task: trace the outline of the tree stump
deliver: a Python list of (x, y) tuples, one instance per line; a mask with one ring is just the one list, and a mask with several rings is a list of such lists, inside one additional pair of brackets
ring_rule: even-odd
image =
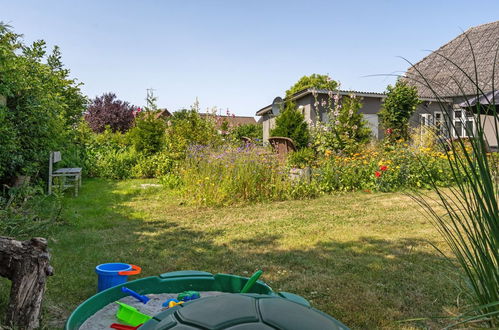
[(6, 325), (13, 326), (23, 329), (34, 329), (39, 327), (39, 319), (42, 300), (45, 289), (45, 284), (47, 276), (53, 275), (53, 268), (49, 265), (50, 257), (47, 247), (47, 241), (43, 238), (32, 238), (31, 240), (21, 241), (6, 237), (0, 237), (0, 276), (10, 279), (12, 283), (6, 317)]

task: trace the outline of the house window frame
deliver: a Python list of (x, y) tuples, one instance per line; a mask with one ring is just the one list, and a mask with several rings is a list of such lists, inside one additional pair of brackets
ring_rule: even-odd
[[(452, 120), (453, 122), (452, 134), (453, 138), (459, 138), (457, 137), (465, 138), (469, 137), (466, 129), (468, 122), (472, 122), (472, 132), (474, 136), (476, 129), (476, 124), (474, 115), (471, 111), (471, 116), (466, 109), (460, 108), (456, 108), (458, 109), (453, 109), (453, 116)], [(457, 125), (455, 124), (460, 124), (460, 129), (461, 131), (459, 136), (457, 133)], [(460, 114), (459, 116), (457, 115), (458, 111)]]
[[(443, 113), (442, 111), (435, 111), (433, 114), (433, 119), (435, 130), (435, 132), (437, 136), (441, 136), (444, 135), (444, 125), (445, 123)], [(437, 114), (440, 118), (438, 120), (437, 118)]]
[(430, 113), (422, 113), (424, 114), (420, 114), (420, 126), (432, 126), (433, 124), (433, 115)]

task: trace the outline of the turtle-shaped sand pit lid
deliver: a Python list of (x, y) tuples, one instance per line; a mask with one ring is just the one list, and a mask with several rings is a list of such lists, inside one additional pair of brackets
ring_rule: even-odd
[(281, 297), (255, 294), (226, 294), (194, 300), (159, 313), (149, 321), (139, 328), (139, 330), (194, 329), (260, 330), (273, 330), (277, 329), (288, 330), (324, 330), (328, 329), (337, 330), (349, 329), (338, 321), (326, 314), (318, 310)]

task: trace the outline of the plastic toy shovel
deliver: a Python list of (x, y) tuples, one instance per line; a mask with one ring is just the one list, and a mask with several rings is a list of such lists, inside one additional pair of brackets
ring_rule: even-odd
[(259, 270), (253, 274), (246, 283), (245, 285), (240, 292), (241, 293), (247, 293), (253, 286), (262, 274), (264, 272), (261, 270)]
[(121, 330), (137, 330), (142, 324), (137, 325), (139, 326), (134, 326), (124, 325), (116, 323), (112, 323), (114, 324), (111, 324), (110, 328)]

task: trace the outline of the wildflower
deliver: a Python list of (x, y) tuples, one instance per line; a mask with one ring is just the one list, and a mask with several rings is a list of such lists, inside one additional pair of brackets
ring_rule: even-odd
[(386, 129), (386, 134), (389, 135), (393, 133), (393, 130), (391, 128), (387, 128), (389, 129)]
[(378, 171), (375, 171), (374, 175), (375, 173), (375, 177), (379, 178), (380, 176), (381, 178), (382, 173)]
[(328, 150), (325, 151), (325, 155), (328, 156), (330, 156), (332, 153), (332, 151), (328, 149)]
[(380, 168), (380, 171), (385, 171), (389, 168), (387, 167), (389, 166), (384, 165), (380, 166), (379, 170)]
[(335, 125), (340, 125), (340, 121), (338, 120), (336, 120), (335, 123)]

